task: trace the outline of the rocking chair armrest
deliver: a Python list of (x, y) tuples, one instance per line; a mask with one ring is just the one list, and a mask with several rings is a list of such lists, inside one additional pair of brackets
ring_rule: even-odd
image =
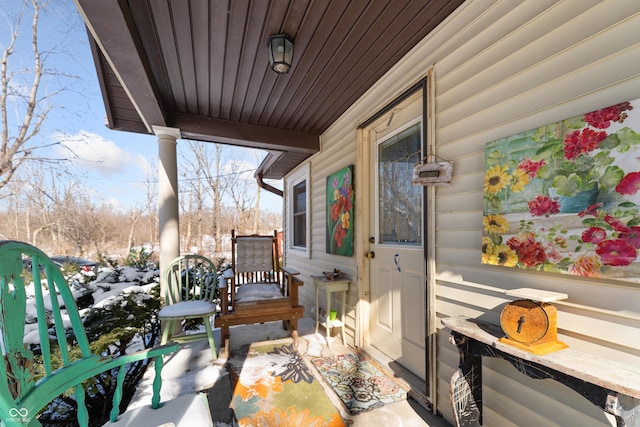
[(296, 286), (297, 287), (302, 286), (304, 285), (304, 281), (301, 278), (297, 277), (292, 277), (292, 284)]
[(283, 290), (287, 293), (284, 294), (289, 297), (292, 304), (292, 306), (298, 306), (299, 295), (298, 288), (304, 285), (304, 281), (296, 276), (300, 273), (294, 270), (295, 275), (290, 273), (285, 273), (285, 277), (284, 286), (287, 287)]
[(218, 287), (220, 294), (220, 302), (221, 310), (222, 314), (227, 314), (229, 311), (229, 296), (231, 296), (231, 300), (232, 306), (235, 299), (235, 288), (236, 278), (233, 269), (226, 269), (223, 273), (219, 275), (219, 280)]
[(296, 270), (288, 267), (282, 267), (282, 271), (286, 274), (291, 275), (291, 276), (298, 275), (301, 273)]
[(297, 289), (298, 286), (304, 286), (304, 281), (298, 277), (297, 277), (300, 273), (296, 270), (289, 268), (284, 268), (283, 266), (282, 270), (284, 274), (284, 285), (287, 289), (287, 294), (290, 295), (293, 288)]
[(229, 301), (228, 303), (229, 293), (229, 288), (226, 286), (222, 287), (219, 287), (219, 292), (221, 311), (224, 314), (228, 313), (228, 309)]
[(221, 275), (219, 276), (218, 277), (218, 288), (221, 289), (227, 288), (230, 284), (234, 284), (236, 279), (235, 280), (235, 276), (225, 276)]

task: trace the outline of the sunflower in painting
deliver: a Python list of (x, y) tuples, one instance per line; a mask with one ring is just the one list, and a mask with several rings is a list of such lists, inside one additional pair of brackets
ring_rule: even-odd
[(483, 237), (482, 252), (482, 263), (496, 265), (511, 267), (515, 266), (518, 262), (518, 255), (511, 247), (505, 244), (494, 244), (490, 238), (485, 236)]
[(496, 165), (488, 169), (485, 175), (484, 180), (484, 189), (485, 193), (494, 195), (498, 193), (502, 190), (506, 188), (510, 185), (511, 177), (508, 173), (508, 167), (506, 166)]
[(529, 175), (525, 169), (517, 168), (514, 172), (512, 178), (511, 185), (510, 187), (512, 192), (517, 193), (523, 191), (525, 187), (529, 182)]
[(509, 224), (507, 220), (504, 216), (495, 214), (496, 215), (487, 215), (483, 217), (483, 223), (484, 229), (488, 232), (493, 233), (497, 233), (501, 234), (507, 232), (509, 228)]
[(507, 245), (500, 245), (493, 248), (491, 256), (491, 264), (503, 266), (508, 267), (514, 267), (518, 262), (518, 256), (516, 252), (511, 248)]

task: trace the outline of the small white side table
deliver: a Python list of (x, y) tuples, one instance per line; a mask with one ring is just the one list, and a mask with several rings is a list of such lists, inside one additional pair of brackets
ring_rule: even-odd
[[(331, 348), (330, 339), (330, 332), (333, 327), (341, 327), (341, 335), (343, 343), (346, 347), (345, 328), (346, 296), (352, 279), (344, 275), (333, 280), (328, 280), (323, 276), (310, 276), (313, 280), (315, 287), (316, 319), (316, 325), (315, 332), (317, 335), (320, 323), (325, 327), (328, 347)], [(331, 294), (336, 292), (342, 292), (342, 305), (340, 315), (340, 320), (330, 320), (331, 304)], [(326, 309), (326, 317), (324, 322), (320, 322), (319, 307), (319, 290), (325, 290), (327, 300)]]

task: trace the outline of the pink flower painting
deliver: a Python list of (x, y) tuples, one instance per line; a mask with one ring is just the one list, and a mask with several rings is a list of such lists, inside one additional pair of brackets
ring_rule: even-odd
[(326, 242), (327, 253), (346, 256), (353, 256), (353, 203), (354, 198), (353, 187), (353, 166), (348, 166), (334, 173), (327, 177), (327, 219)]
[(486, 264), (590, 277), (611, 278), (640, 283), (640, 154), (640, 99), (606, 107), (592, 112), (488, 143), (485, 151), (484, 208), (482, 262)]

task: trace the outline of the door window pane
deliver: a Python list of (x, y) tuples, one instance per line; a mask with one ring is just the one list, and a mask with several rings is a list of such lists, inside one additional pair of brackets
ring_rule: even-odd
[(379, 223), (379, 234), (378, 241), (382, 244), (400, 244), (410, 246), (422, 246), (422, 187), (412, 185), (412, 175), (414, 166), (422, 159), (420, 124), (416, 124), (386, 140), (378, 145), (378, 185), (379, 203), (378, 207)]

